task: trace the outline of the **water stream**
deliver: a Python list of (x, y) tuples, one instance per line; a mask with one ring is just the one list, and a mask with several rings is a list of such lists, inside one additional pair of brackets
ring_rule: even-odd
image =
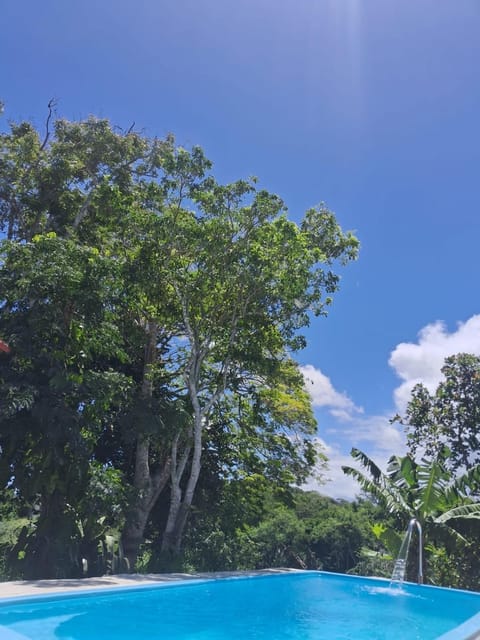
[(423, 566), (422, 557), (423, 553), (422, 532), (422, 527), (416, 518), (412, 518), (409, 523), (402, 542), (392, 573), (390, 586), (394, 586), (401, 587), (405, 579), (409, 549), (413, 531), (416, 526), (418, 533), (419, 558), (418, 563), (418, 583), (423, 584)]

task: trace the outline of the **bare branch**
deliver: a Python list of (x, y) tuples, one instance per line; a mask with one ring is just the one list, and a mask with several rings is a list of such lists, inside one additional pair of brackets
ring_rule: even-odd
[(74, 220), (73, 225), (73, 229), (77, 229), (85, 217), (88, 211), (90, 205), (94, 196), (96, 187), (97, 187), (99, 182), (99, 178), (97, 176), (92, 179), (92, 185), (90, 190), (77, 214)]
[(49, 139), (51, 133), (49, 128), (50, 122), (55, 110), (57, 103), (56, 99), (52, 98), (48, 104), (48, 114), (45, 126), (46, 130), (44, 139), (40, 148), (40, 151), (43, 151), (45, 148)]

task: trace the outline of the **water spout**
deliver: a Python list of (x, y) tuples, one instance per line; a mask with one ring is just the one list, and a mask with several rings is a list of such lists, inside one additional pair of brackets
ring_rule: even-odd
[(418, 534), (418, 546), (419, 550), (418, 555), (418, 584), (423, 584), (423, 549), (422, 528), (420, 523), (416, 518), (412, 518), (409, 523), (401, 545), (397, 559), (395, 563), (391, 578), (391, 582), (401, 586), (404, 581), (408, 557), (408, 553), (411, 539), (414, 528), (416, 526)]

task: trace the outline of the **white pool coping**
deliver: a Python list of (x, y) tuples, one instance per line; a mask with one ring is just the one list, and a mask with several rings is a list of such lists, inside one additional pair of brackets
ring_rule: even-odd
[(253, 571), (242, 571), (198, 573), (191, 574), (185, 573), (141, 574), (124, 574), (78, 579), (60, 579), (0, 582), (0, 598), (6, 598), (53, 594), (58, 593), (69, 593), (107, 589), (111, 590), (117, 587), (134, 587), (142, 585), (168, 583), (175, 581), (180, 581), (200, 579), (215, 579), (227, 577), (267, 575), (290, 572), (301, 572), (301, 570), (285, 568), (269, 569)]

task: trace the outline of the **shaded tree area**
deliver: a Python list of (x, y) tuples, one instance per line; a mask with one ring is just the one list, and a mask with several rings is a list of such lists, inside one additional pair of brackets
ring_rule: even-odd
[(0, 485), (10, 528), (0, 535), (7, 575), (27, 578), (73, 576), (134, 568), (140, 553), (144, 563), (145, 538), (155, 542), (159, 562), (173, 563), (182, 556), (186, 535), (190, 549), (202, 506), (211, 504), (218, 489), (224, 503), (236, 502), (234, 485), (255, 477), (287, 494), (304, 481), (322, 454), (314, 444), (315, 421), (294, 354), (306, 345), (302, 332), (315, 316), (324, 316), (340, 281), (336, 269), (356, 258), (358, 243), (353, 235), (342, 231), (331, 212), (323, 205), (310, 209), (298, 223), (292, 221), (281, 198), (257, 187), (255, 178), (219, 185), (212, 173), (212, 165), (198, 146), (188, 150), (176, 145), (172, 135), (162, 140), (112, 127), (108, 121), (91, 118), (77, 123), (55, 118), (51, 108), (45, 133), (40, 134), (30, 122), (13, 123), (0, 140), (0, 336), (8, 348), (0, 350)]

